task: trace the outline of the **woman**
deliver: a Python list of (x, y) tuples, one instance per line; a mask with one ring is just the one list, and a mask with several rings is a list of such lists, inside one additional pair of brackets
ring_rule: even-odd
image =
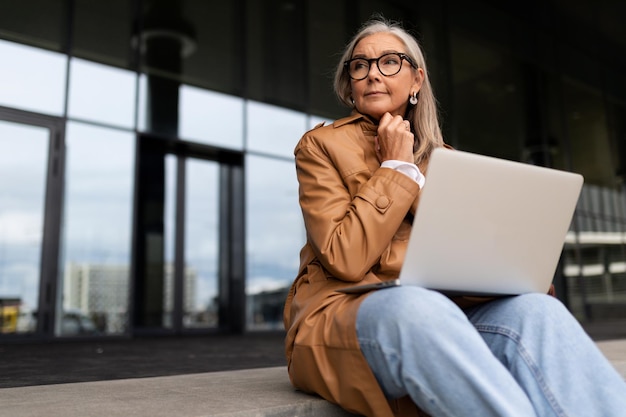
[(305, 133), (295, 150), (301, 205), (308, 239), (301, 253), (301, 267), (285, 304), (286, 350), (290, 378), (295, 387), (316, 394), (350, 411), (367, 416), (418, 415), (423, 411), (433, 416), (616, 416), (626, 410), (626, 385), (565, 308), (553, 296), (533, 294), (494, 300), (449, 299), (439, 293), (416, 287), (398, 287), (357, 295), (342, 294), (336, 289), (398, 278), (411, 226), (432, 149), (444, 146), (436, 115), (436, 107), (422, 53), (415, 39), (396, 24), (375, 20), (367, 23), (348, 45), (336, 71), (335, 90), (339, 98), (354, 110), (351, 116)]

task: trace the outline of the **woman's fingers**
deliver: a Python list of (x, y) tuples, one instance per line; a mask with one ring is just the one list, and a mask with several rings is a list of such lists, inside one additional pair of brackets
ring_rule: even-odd
[(404, 119), (400, 116), (394, 116), (387, 113), (380, 119), (376, 146), (377, 154), (381, 161), (388, 160), (400, 160), (409, 162), (413, 162), (413, 145), (414, 137), (410, 130), (410, 122)]

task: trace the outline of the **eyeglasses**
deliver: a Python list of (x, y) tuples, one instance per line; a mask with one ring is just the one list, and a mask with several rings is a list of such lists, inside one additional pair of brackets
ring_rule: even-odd
[(417, 67), (409, 56), (403, 53), (388, 53), (377, 58), (365, 59), (367, 58), (355, 58), (345, 61), (344, 65), (350, 77), (354, 80), (363, 80), (368, 76), (372, 62), (376, 62), (379, 72), (384, 76), (392, 76), (400, 72), (403, 60), (406, 60), (413, 68), (417, 69)]

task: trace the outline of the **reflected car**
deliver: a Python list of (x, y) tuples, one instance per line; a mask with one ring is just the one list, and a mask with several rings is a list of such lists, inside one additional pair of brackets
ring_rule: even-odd
[(30, 333), (35, 331), (37, 322), (37, 312), (30, 310), (20, 310), (17, 322), (17, 333)]
[[(60, 336), (85, 335), (94, 335), (100, 333), (94, 321), (86, 314), (80, 310), (76, 309), (64, 310), (60, 326)], [(11, 331), (17, 333), (31, 333), (36, 331), (37, 321), (37, 311), (27, 310), (20, 310), (17, 316), (17, 323)]]
[(63, 311), (63, 316), (61, 324), (61, 335), (65, 336), (70, 335), (90, 335), (97, 334), (98, 330), (93, 320), (83, 312), (77, 309), (72, 309)]

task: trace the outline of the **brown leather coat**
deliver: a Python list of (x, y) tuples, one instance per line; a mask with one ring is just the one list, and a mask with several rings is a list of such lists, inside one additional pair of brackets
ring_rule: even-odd
[[(359, 348), (355, 326), (358, 307), (366, 295), (348, 295), (334, 291), (339, 288), (397, 278), (404, 258), (411, 226), (411, 220), (418, 203), (419, 186), (406, 175), (388, 168), (381, 168), (373, 148), (377, 126), (363, 115), (354, 114), (330, 125), (314, 129), (303, 136), (295, 150), (297, 174), (300, 187), (299, 196), (307, 233), (307, 242), (301, 252), (301, 266), (287, 299), (284, 312), (284, 321), (287, 331), (286, 346), (289, 374), (293, 385), (303, 391), (314, 393), (355, 413), (367, 416), (388, 417), (395, 415), (418, 416), (420, 411), (407, 397), (391, 403), (387, 401)], [(426, 166), (420, 166), (420, 171), (425, 172)]]

